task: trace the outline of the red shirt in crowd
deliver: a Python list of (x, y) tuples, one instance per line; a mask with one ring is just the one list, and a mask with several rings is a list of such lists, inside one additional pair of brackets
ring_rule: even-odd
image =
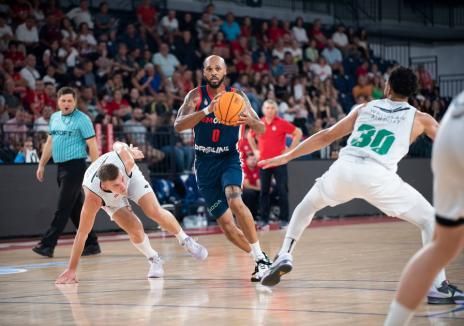
[(362, 66), (362, 65), (357, 68), (355, 73), (357, 77), (362, 76), (367, 76), (369, 71), (368, 72), (368, 68)]
[(259, 175), (259, 168), (257, 165), (254, 169), (250, 169), (247, 165), (244, 165), (243, 168), (244, 178), (248, 181), (251, 186), (256, 186), (258, 185)]
[(113, 116), (115, 111), (116, 111), (120, 109), (125, 106), (129, 106), (129, 104), (127, 100), (123, 99), (119, 103), (115, 101), (114, 100), (108, 103), (104, 106), (103, 107), (104, 110), (108, 115)]
[(253, 64), (253, 72), (258, 73), (268, 72), (270, 71), (269, 67), (267, 63), (262, 64), (260, 63), (257, 63)]
[(13, 62), (16, 67), (19, 63), (21, 63), (25, 60), (25, 56), (23, 52), (19, 51), (7, 51), (5, 54), (5, 59), (11, 59)]
[(250, 145), (249, 144), (248, 140), (245, 135), (244, 137), (241, 137), (238, 143), (238, 149), (241, 154), (246, 159), (248, 153), (252, 152), (252, 149)]
[(53, 103), (54, 105), (54, 101), (49, 98), (45, 91), (40, 91), (28, 90), (26, 94), (26, 102), (30, 104), (31, 108), (31, 109), (35, 114), (40, 115), (42, 111), (45, 106), (52, 106), (54, 109)]
[(149, 26), (154, 26), (155, 24), (155, 19), (157, 12), (155, 8), (151, 6), (147, 7), (145, 7), (142, 3), (137, 9), (137, 15), (140, 16), (143, 23)]
[(240, 45), (238, 41), (233, 41), (230, 43), (230, 47), (234, 56), (237, 57), (238, 57), (244, 54), (246, 50)]
[(283, 36), (285, 33), (283, 29), (277, 26), (275, 27), (271, 26), (269, 29), (268, 34), (268, 36), (271, 42), (276, 43), (279, 38), (283, 37)]
[(318, 40), (318, 36), (324, 36), (324, 35), (320, 29), (317, 29), (313, 28), (310, 30), (310, 34), (316, 41), (316, 48), (320, 50), (322, 50), (325, 46), (325, 44)]
[[(279, 155), (283, 153), (286, 148), (286, 135), (293, 133), (296, 128), (293, 124), (279, 117), (275, 117), (271, 123), (267, 123), (264, 117), (261, 119), (265, 125), (265, 132), (257, 137), (258, 141), (258, 145), (260, 153), (260, 160), (268, 159)], [(256, 138), (256, 134), (252, 129), (251, 135)]]

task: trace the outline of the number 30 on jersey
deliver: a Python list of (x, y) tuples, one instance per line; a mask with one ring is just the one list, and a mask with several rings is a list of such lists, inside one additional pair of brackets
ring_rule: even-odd
[(369, 146), (371, 150), (375, 152), (380, 155), (384, 155), (387, 154), (395, 140), (394, 134), (390, 131), (385, 129), (381, 129), (377, 131), (375, 127), (371, 125), (367, 124), (362, 124), (357, 130), (357, 137), (352, 140), (351, 145), (357, 147), (363, 148), (364, 147)]

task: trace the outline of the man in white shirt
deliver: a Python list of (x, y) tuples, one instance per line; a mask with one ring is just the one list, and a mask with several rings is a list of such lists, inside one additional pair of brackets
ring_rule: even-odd
[(89, 6), (89, 4), (87, 0), (81, 0), (80, 2), (80, 6), (76, 8), (73, 9), (66, 14), (66, 16), (74, 22), (76, 26), (78, 26), (82, 23), (87, 23), (90, 29), (94, 29), (94, 25), (90, 11), (88, 10)]
[(36, 58), (34, 55), (30, 54), (26, 57), (26, 65), (22, 70), (21, 68), (20, 73), (21, 77), (27, 81), (27, 85), (31, 90), (35, 90), (36, 82), (36, 80), (40, 78), (40, 76), (39, 72), (35, 69), (36, 63)]
[(169, 53), (169, 48), (167, 44), (163, 43), (160, 48), (160, 52), (156, 53), (153, 57), (153, 62), (160, 73), (165, 77), (171, 77), (176, 69), (180, 64), (178, 60), (174, 55)]
[(318, 63), (312, 64), (311, 63), (310, 69), (314, 74), (319, 76), (321, 80), (322, 81), (323, 81), (327, 78), (331, 77), (332, 73), (332, 71), (331, 67), (327, 64), (327, 60), (322, 56), (318, 58)]
[(37, 28), (35, 23), (35, 19), (31, 16), (29, 16), (24, 23), (19, 25), (16, 30), (15, 32), (16, 38), (17, 40), (24, 43), (28, 46), (32, 46), (38, 43), (39, 41), (39, 37)]
[(176, 11), (174, 10), (169, 10), (168, 15), (163, 17), (161, 21), (161, 29), (160, 34), (169, 33), (173, 33), (177, 31), (179, 27), (179, 25), (178, 21), (176, 17)]
[(337, 26), (336, 32), (332, 35), (332, 39), (336, 46), (342, 49), (346, 48), (349, 42), (347, 36), (344, 31), (345, 31), (345, 27), (341, 24)]
[(44, 132), (48, 134), (49, 130), (49, 124), (50, 118), (53, 112), (54, 112), (51, 106), (45, 106), (42, 111), (42, 115), (34, 121), (33, 131), (36, 132)]

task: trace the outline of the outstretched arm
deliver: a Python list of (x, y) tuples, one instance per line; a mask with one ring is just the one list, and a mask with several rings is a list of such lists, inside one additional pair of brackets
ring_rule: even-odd
[(242, 90), (236, 89), (236, 93), (240, 94), (244, 99), (245, 100), (245, 104), (246, 106), (237, 123), (238, 124), (245, 124), (249, 126), (250, 126), (250, 128), (254, 130), (257, 135), (262, 134), (265, 130), (265, 126), (263, 122), (261, 121), (256, 113), (253, 109), (249, 100), (245, 93)]
[(271, 167), (285, 164), (291, 160), (296, 158), (313, 152), (321, 149), (329, 145), (333, 142), (351, 133), (353, 129), (358, 113), (359, 107), (348, 113), (350, 114), (331, 127), (320, 131), (305, 140), (292, 150), (286, 153), (267, 160), (260, 161), (258, 165), (265, 169)]
[(413, 131), (411, 135), (411, 143), (415, 141), (416, 138), (422, 134), (426, 134), (430, 139), (435, 140), (436, 135), (439, 124), (432, 116), (428, 114), (423, 112), (417, 111), (416, 114), (413, 126)]
[(55, 283), (60, 284), (77, 283), (78, 281), (76, 274), (78, 264), (88, 236), (94, 224), (95, 217), (102, 204), (100, 197), (93, 193), (91, 191), (84, 187), (85, 199), (81, 213), (79, 226), (73, 245), (70, 259), (68, 267), (57, 279)]
[(222, 92), (217, 94), (211, 102), (209, 106), (205, 108), (201, 111), (196, 112), (196, 106), (200, 98), (200, 93), (198, 88), (197, 88), (190, 91), (186, 96), (183, 103), (180, 108), (176, 119), (174, 123), (174, 127), (177, 132), (181, 132), (181, 131), (194, 128), (203, 118), (209, 114), (214, 111), (216, 102), (217, 102)]

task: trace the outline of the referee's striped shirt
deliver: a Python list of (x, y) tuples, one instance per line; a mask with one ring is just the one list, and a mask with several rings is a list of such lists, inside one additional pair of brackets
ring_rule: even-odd
[(76, 108), (71, 114), (66, 115), (62, 115), (61, 111), (56, 112), (51, 116), (49, 124), (49, 133), (52, 138), (52, 156), (55, 163), (60, 163), (75, 159), (87, 158), (86, 144), (86, 140), (95, 136), (95, 132), (90, 118), (85, 114)]

